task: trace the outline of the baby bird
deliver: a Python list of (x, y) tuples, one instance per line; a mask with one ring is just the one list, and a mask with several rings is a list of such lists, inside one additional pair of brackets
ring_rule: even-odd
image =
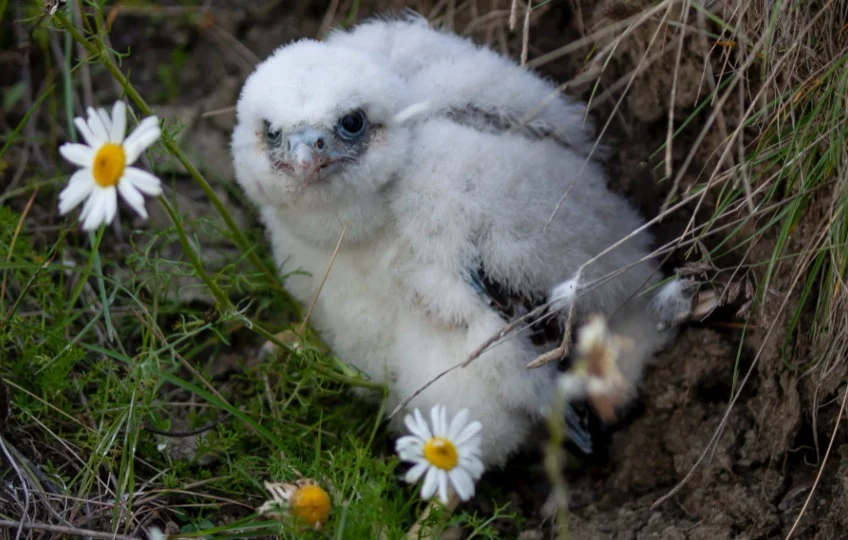
[[(592, 129), (583, 122), (585, 108), (557, 94), (555, 86), (498, 54), (452, 34), (433, 29), (417, 18), (371, 21), (349, 32), (336, 32), (325, 42), (303, 40), (281, 47), (249, 76), (239, 97), (232, 149), (237, 181), (258, 206), (281, 271), (303, 270), (286, 278), (285, 286), (305, 305), (313, 301), (341, 236), (338, 252), (312, 312), (311, 322), (337, 355), (371, 379), (388, 384), (390, 409), (400, 404), (443, 371), (463, 361), (510, 320), (555, 299), (554, 308), (573, 312), (577, 324), (595, 312), (607, 316), (611, 331), (634, 344), (619, 356), (619, 370), (635, 384), (647, 359), (673, 336), (666, 323), (679, 304), (666, 293), (658, 303), (652, 290), (662, 277), (648, 257), (650, 238), (642, 232), (609, 249), (644, 224), (631, 205), (607, 189), (603, 171), (592, 157)], [(405, 405), (407, 410), (445, 404), (450, 415), (465, 407), (483, 426), (482, 457), (487, 466), (499, 465), (520, 448), (557, 393), (557, 363), (525, 368), (563, 334), (563, 317), (549, 317), (528, 330), (487, 350), (479, 358), (433, 383)], [(564, 295), (562, 285), (580, 271), (574, 295)], [(391, 418), (390, 428), (401, 431), (403, 413)]]

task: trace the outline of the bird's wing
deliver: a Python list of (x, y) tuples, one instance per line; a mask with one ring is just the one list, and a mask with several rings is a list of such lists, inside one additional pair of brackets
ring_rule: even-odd
[[(486, 108), (479, 104), (470, 101), (462, 105), (451, 105), (438, 113), (444, 117), (458, 124), (472, 128), (478, 131), (495, 134), (502, 134), (508, 132), (516, 133), (534, 140), (550, 139), (571, 150), (581, 152), (581, 148), (572, 143), (573, 138), (566, 137), (563, 133), (552, 125), (543, 117), (520, 117), (515, 114), (522, 112), (493, 108)], [(594, 153), (592, 157), (601, 158), (601, 153)]]
[[(494, 280), (488, 275), (483, 264), (478, 264), (476, 268), (468, 268), (468, 282), (477, 293), (490, 308), (499, 314), (502, 319), (508, 323), (524, 316), (533, 311), (546, 305), (550, 299), (547, 292), (541, 291), (523, 291), (515, 292), (505, 285)], [(560, 316), (545, 309), (543, 312), (529, 321), (527, 331), (533, 344), (540, 347), (548, 346), (553, 347), (560, 344), (564, 336), (564, 326)]]
[[(540, 291), (511, 292), (504, 284), (496, 282), (487, 275), (483, 265), (479, 264), (476, 268), (470, 268), (468, 272), (468, 283), (489, 306), (500, 315), (505, 322), (511, 322), (548, 303), (548, 293)], [(566, 405), (565, 420), (570, 440), (579, 451), (587, 455), (593, 453), (593, 427), (598, 425), (596, 414), (584, 403), (568, 404)], [(540, 347), (554, 347), (559, 345), (564, 337), (564, 321), (560, 315), (546, 311), (528, 322), (527, 332), (533, 344)]]

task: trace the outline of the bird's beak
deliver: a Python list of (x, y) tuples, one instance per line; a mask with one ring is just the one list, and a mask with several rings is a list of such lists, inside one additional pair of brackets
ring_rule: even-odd
[(304, 144), (300, 144), (294, 148), (291, 157), (291, 163), (292, 169), (298, 179), (309, 185), (313, 180), (313, 177), (317, 176), (317, 170), (316, 163), (318, 159), (314, 151)]
[(294, 175), (307, 186), (318, 179), (321, 169), (327, 166), (331, 161), (327, 147), (329, 138), (322, 131), (312, 128), (303, 128), (294, 132), (288, 137), (287, 146), (289, 150), (289, 164)]

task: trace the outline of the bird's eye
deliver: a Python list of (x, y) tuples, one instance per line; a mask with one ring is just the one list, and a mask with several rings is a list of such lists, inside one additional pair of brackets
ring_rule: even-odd
[(272, 147), (277, 147), (281, 145), (282, 139), (282, 131), (279, 129), (273, 129), (268, 121), (264, 121), (265, 129), (266, 142)]
[(359, 109), (347, 114), (340, 119), (338, 124), (337, 131), (342, 138), (349, 140), (356, 139), (364, 133), (367, 123), (367, 119), (364, 111)]

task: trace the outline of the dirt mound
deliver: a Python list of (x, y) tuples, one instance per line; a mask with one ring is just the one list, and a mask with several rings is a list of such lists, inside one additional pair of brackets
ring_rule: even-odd
[[(643, 407), (638, 417), (613, 433), (607, 465), (589, 475), (570, 478), (573, 492), (594, 494), (591, 502), (573, 509), (571, 528), (573, 538), (771, 538), (784, 536), (793, 525), (814, 482), (832, 434), (842, 395), (837, 389), (846, 375), (836, 368), (824, 387), (821, 378), (806, 377), (797, 366), (811, 363), (818, 347), (810, 342), (787, 350), (789, 321), (800, 296), (789, 267), (772, 276), (758, 308), (741, 319), (735, 311), (747, 302), (739, 294), (741, 276), (762, 284), (778, 238), (777, 232), (761, 236), (749, 246), (740, 243), (718, 264), (704, 254), (727, 238), (722, 235), (705, 239), (700, 253), (678, 251), (669, 258), (669, 269), (694, 260), (729, 269), (743, 259), (749, 266), (724, 283), (713, 281), (720, 296), (735, 286), (734, 308), (720, 309), (703, 323), (683, 329), (678, 341), (659, 357), (639, 390)], [(679, 200), (733, 166), (733, 158), (718, 164), (729, 134), (739, 125), (740, 111), (749, 105), (759, 82), (755, 72), (745, 82), (750, 86), (724, 100), (708, 98), (714, 89), (728, 82), (741, 63), (736, 44), (708, 23), (708, 10), (681, 11), (681, 4), (615, 0), (598, 3), (581, 2), (566, 21), (544, 16), (532, 31), (538, 47), (546, 52), (610, 28), (618, 28), (573, 53), (539, 66), (560, 80), (578, 79), (593, 70), (599, 73), (571, 90), (590, 102), (597, 124), (608, 127), (605, 139), (612, 149), (609, 165), (612, 185), (637, 203), (648, 217), (656, 215), (671, 190)], [(795, 532), (799, 537), (842, 538), (846, 529), (845, 457), (848, 439), (838, 435), (816, 491)], [(676, 211), (653, 229), (660, 244), (673, 240), (710, 216), (720, 193), (715, 188), (699, 200)], [(802, 252), (814, 228), (802, 222), (789, 240), (789, 251)], [(749, 129), (742, 134), (745, 145), (760, 134)], [(728, 9), (714, 3), (713, 10)], [(671, 140), (671, 150), (662, 149)]]

